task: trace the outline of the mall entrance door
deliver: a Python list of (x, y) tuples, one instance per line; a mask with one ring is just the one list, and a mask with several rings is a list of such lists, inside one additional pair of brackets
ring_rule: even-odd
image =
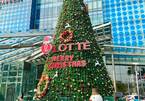
[(9, 85), (8, 84), (7, 88), (6, 101), (16, 101), (14, 100), (15, 98), (15, 85), (13, 84)]

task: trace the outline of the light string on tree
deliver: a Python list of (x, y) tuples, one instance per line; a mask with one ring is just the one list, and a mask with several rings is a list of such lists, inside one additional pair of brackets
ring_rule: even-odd
[[(58, 77), (58, 72), (56, 71), (54, 76), (51, 78), (50, 78), (46, 75), (42, 75), (38, 84), (37, 89), (34, 89), (35, 94), (33, 98), (33, 100), (39, 100), (43, 98), (46, 94), (48, 90), (48, 87), (51, 82), (51, 81), (55, 79), (55, 77)], [(44, 81), (45, 83), (43, 90), (41, 91), (40, 87), (43, 83)]]

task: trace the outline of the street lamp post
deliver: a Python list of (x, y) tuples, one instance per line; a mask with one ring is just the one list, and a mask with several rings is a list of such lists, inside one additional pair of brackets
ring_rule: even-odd
[(130, 96), (130, 79), (128, 77), (128, 93)]
[(137, 89), (136, 87), (137, 90), (138, 100), (140, 99), (139, 94), (139, 88), (138, 77), (137, 64), (139, 63), (134, 63), (135, 67), (135, 71), (136, 79), (136, 85)]
[(116, 94), (117, 90), (116, 87), (116, 80), (115, 69), (114, 56), (112, 52), (112, 61), (113, 73), (113, 79), (114, 83), (113, 81), (114, 85), (114, 92), (115, 90), (114, 95), (114, 99), (116, 98)]
[(115, 69), (114, 56), (112, 52), (112, 61), (113, 73), (113, 78), (114, 82), (112, 83), (114, 83), (114, 87), (115, 93), (117, 92), (116, 85), (116, 78)]

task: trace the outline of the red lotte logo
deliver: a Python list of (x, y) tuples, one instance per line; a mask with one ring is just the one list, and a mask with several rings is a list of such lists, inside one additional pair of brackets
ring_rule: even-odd
[(51, 37), (49, 36), (45, 36), (47, 37), (44, 37), (43, 43), (41, 47), (41, 50), (43, 54), (48, 54), (48, 51), (49, 53), (52, 49), (52, 44), (50, 44), (50, 41)]

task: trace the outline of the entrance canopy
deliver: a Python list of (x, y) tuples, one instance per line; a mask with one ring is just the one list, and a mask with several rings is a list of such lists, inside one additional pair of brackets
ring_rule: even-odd
[(0, 63), (6, 62), (21, 61), (32, 58), (36, 58), (36, 55), (40, 54), (39, 55), (39, 56), (42, 55), (40, 49), (40, 47), (43, 41), (43, 37), (46, 36), (52, 36), (52, 34), (48, 34), (51, 32), (45, 31), (42, 32), (38, 31), (28, 31), (30, 32), (26, 32), (22, 33), (23, 32), (16, 33), (5, 33), (0, 35)]

